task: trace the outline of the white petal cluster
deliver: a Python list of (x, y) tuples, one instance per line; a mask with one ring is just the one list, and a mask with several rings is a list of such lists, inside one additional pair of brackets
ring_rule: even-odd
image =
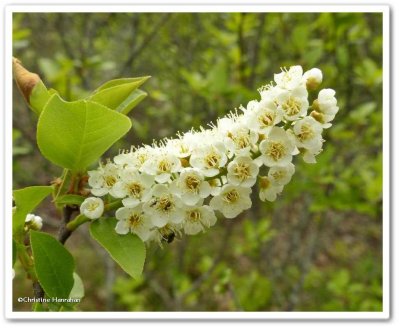
[(43, 221), (41, 217), (33, 214), (27, 214), (26, 218), (25, 219), (25, 228), (26, 230), (30, 229), (39, 231), (41, 230), (43, 225)]
[(91, 219), (96, 219), (101, 217), (104, 211), (104, 203), (102, 199), (97, 197), (90, 197), (86, 199), (83, 202), (80, 207), (80, 212), (87, 217)]
[[(261, 99), (250, 101), (247, 106), (228, 114), (206, 129), (201, 127), (199, 131), (192, 130), (175, 138), (123, 152), (95, 170), (89, 172), (89, 184), (93, 195), (97, 197), (108, 196), (108, 201), (120, 198), (123, 206), (116, 210), (115, 216), (118, 221), (115, 229), (118, 234), (134, 233), (144, 241), (169, 242), (177, 235), (186, 234), (191, 235), (201, 233), (216, 223), (218, 212), (227, 218), (233, 218), (251, 207), (251, 189), (258, 180), (260, 200), (274, 201), (285, 185), (289, 183), (295, 171), (295, 166), (292, 162), (294, 156), (301, 155), (306, 163), (316, 163), (315, 157), (322, 151), (323, 142), (322, 131), (329, 127), (338, 110), (335, 91), (331, 89), (322, 89), (315, 100), (309, 102), (309, 91), (317, 88), (322, 83), (322, 72), (315, 68), (303, 73), (302, 66), (294, 66), (274, 75), (274, 82), (259, 89)], [(82, 204), (81, 211), (90, 218), (98, 218), (105, 208), (98, 198), (89, 198)]]

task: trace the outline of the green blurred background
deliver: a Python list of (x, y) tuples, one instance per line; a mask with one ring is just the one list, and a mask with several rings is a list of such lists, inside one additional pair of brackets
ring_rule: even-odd
[[(105, 81), (113, 78), (149, 75), (153, 77), (142, 87), (150, 94), (131, 114), (133, 129), (105, 155), (104, 159), (117, 153), (118, 149), (149, 142), (207, 123), (258, 96), (256, 89), (270, 81), (281, 67), (299, 64), (306, 68), (319, 67), (324, 73), (323, 87), (336, 89), (340, 110), (331, 128), (324, 133), (325, 145), (314, 166), (297, 159), (295, 176), (275, 203), (261, 203), (253, 192), (253, 207), (234, 220), (221, 219), (209, 232), (195, 236), (184, 236), (161, 249), (157, 246), (149, 248), (142, 280), (135, 281), (126, 276), (90, 237), (86, 226), (80, 228), (66, 244), (76, 258), (77, 270), (85, 285), (86, 295), (78, 309), (85, 311), (382, 311), (382, 14), (372, 13), (206, 13), (201, 14), (73, 13), (14, 13), (13, 55), (19, 58), (27, 68), (40, 74), (46, 85), (59, 91), (64, 98), (71, 100), (84, 96)], [(43, 159), (38, 151), (35, 138), (36, 119), (15, 91), (13, 129), (13, 188), (45, 184), (61, 174), (61, 170)], [(56, 232), (60, 216), (48, 201), (37, 211), (45, 220), (44, 231)], [(32, 295), (30, 284), (17, 265), (13, 297)], [(26, 310), (31, 306), (14, 302), (15, 310)]]

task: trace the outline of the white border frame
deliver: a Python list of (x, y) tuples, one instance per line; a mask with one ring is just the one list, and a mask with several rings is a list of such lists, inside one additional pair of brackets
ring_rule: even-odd
[[(10, 65), (12, 56), (12, 13), (17, 12), (149, 12), (272, 12), (375, 12), (383, 14), (383, 247), (383, 312), (377, 312), (90, 312), (56, 313), (14, 312), (12, 308), (12, 275), (10, 270), (5, 266), (5, 292), (7, 296), (5, 306), (5, 316), (9, 319), (129, 319), (133, 320), (148, 319), (279, 319), (291, 320), (298, 319), (390, 319), (390, 272), (389, 268), (390, 256), (390, 187), (389, 183), (390, 163), (390, 124), (389, 120), (390, 116), (390, 82), (389, 71), (390, 37), (389, 6), (374, 5), (262, 5), (257, 3), (242, 5), (235, 4), (231, 5), (213, 4), (208, 0), (201, 4), (183, 5), (145, 2), (132, 5), (77, 5), (57, 5), (50, 3), (43, 5), (21, 4), (7, 5), (4, 12), (5, 22), (5, 56), (4, 61), (5, 81), (12, 81), (12, 70)], [(9, 156), (5, 162), (4, 189), (4, 201), (11, 200), (12, 182), (12, 160)], [(5, 150), (12, 151), (12, 116), (11, 111), (5, 111)], [(6, 264), (11, 264), (11, 236), (12, 229), (10, 220), (5, 222), (5, 242)], [(12, 87), (11, 83), (5, 83), (5, 109), (12, 109)], [(5, 202), (5, 215), (11, 214), (11, 206), (10, 202)]]

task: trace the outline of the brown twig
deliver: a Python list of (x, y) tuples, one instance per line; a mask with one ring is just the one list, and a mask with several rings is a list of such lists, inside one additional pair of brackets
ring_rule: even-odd
[(65, 243), (70, 236), (72, 232), (67, 227), (67, 225), (70, 221), (73, 213), (76, 209), (70, 206), (65, 206), (63, 210), (63, 218), (60, 227), (58, 235), (58, 242), (59, 240), (62, 244), (66, 244)]

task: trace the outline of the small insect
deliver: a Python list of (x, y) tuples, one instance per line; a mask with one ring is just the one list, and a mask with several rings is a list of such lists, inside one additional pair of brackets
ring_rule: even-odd
[(173, 242), (175, 237), (175, 233), (173, 232), (170, 233), (162, 236), (163, 241), (168, 242), (166, 243), (171, 243)]

